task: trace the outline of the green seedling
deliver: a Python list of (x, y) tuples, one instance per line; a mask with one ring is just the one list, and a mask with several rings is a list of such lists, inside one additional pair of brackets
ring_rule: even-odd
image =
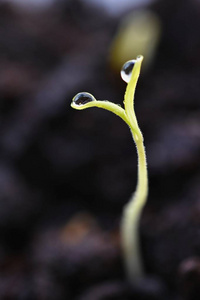
[(129, 202), (125, 205), (121, 223), (121, 236), (123, 253), (127, 272), (128, 279), (131, 282), (143, 276), (143, 268), (141, 258), (141, 251), (140, 253), (138, 230), (141, 213), (147, 198), (148, 192), (148, 178), (146, 160), (145, 150), (143, 142), (143, 136), (139, 127), (138, 124), (134, 109), (134, 97), (136, 85), (140, 74), (141, 65), (143, 60), (143, 56), (138, 56), (135, 60), (131, 60), (125, 63), (121, 71), (121, 76), (124, 81), (127, 82), (127, 86), (124, 99), (124, 108), (114, 103), (104, 100), (96, 100), (93, 95), (85, 92), (79, 93), (74, 97), (71, 106), (76, 109), (81, 110), (92, 107), (99, 107), (113, 112), (124, 120), (130, 128), (136, 147), (138, 156), (138, 178), (136, 190), (132, 196)]

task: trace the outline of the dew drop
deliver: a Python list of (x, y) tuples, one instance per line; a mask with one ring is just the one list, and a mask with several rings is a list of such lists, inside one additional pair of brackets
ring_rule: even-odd
[(74, 104), (79, 106), (82, 105), (86, 104), (90, 102), (95, 101), (95, 100), (94, 96), (89, 93), (85, 92), (80, 92), (82, 93), (78, 93), (73, 99), (73, 102)]
[(136, 61), (137, 60), (130, 60), (126, 62), (123, 66), (121, 70), (121, 76), (124, 81), (128, 83), (130, 80), (133, 68)]

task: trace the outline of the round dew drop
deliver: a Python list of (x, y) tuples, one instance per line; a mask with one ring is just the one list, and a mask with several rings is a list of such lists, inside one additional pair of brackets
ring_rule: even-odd
[(79, 106), (82, 105), (87, 104), (89, 102), (95, 101), (95, 99), (90, 93), (84, 92), (80, 92), (82, 93), (78, 93), (73, 99), (73, 102), (74, 104)]
[(130, 60), (126, 62), (123, 66), (121, 70), (121, 76), (123, 80), (127, 83), (130, 81), (131, 76), (134, 65), (136, 61), (137, 60)]

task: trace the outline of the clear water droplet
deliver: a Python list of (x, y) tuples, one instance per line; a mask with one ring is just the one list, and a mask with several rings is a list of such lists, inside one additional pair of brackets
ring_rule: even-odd
[(90, 102), (95, 101), (95, 100), (94, 96), (89, 93), (85, 92), (80, 92), (82, 93), (78, 93), (73, 99), (73, 103), (76, 105), (81, 106), (79, 105), (84, 105)]
[(130, 60), (126, 62), (123, 66), (121, 70), (121, 76), (124, 81), (128, 83), (130, 80), (133, 68), (135, 64), (136, 60)]

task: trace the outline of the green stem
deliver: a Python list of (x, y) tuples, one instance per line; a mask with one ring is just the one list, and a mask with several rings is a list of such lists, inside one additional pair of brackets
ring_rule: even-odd
[[(130, 200), (126, 205), (124, 209), (121, 224), (121, 230), (122, 242), (127, 274), (129, 281), (132, 282), (137, 278), (137, 279), (143, 276), (143, 269), (141, 256), (139, 236), (139, 222), (142, 210), (147, 198), (148, 190), (148, 183), (147, 170), (146, 157), (142, 134), (138, 127), (137, 139), (134, 139), (136, 146), (137, 150), (138, 158), (138, 180), (136, 190)], [(134, 133), (131, 128), (132, 133), (134, 138)]]

